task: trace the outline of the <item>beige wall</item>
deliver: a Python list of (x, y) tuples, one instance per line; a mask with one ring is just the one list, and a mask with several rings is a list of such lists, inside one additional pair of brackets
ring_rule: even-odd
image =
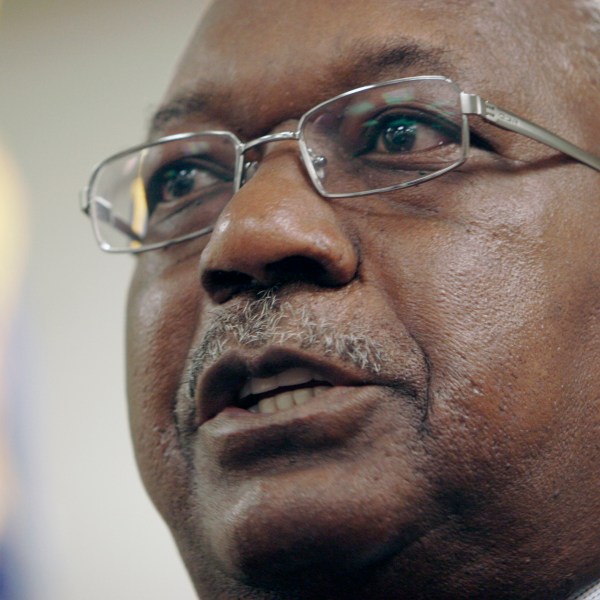
[(19, 425), (26, 444), (27, 483), (20, 510), (29, 523), (26, 551), (33, 600), (192, 599), (194, 595), (170, 537), (146, 497), (135, 470), (128, 437), (123, 380), (123, 311), (127, 280), (134, 260), (101, 254), (93, 244), (90, 227), (78, 209), (78, 192), (94, 163), (105, 155), (142, 139), (146, 121), (157, 102), (201, 8), (203, 0), (3, 0), (0, 22), (0, 140), (18, 164), (28, 193), (31, 245), (20, 309), (18, 356), (14, 344), (12, 362), (22, 389)]

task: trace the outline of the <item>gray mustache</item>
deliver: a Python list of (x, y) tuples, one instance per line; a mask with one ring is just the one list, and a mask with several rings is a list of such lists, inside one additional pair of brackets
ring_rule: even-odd
[(191, 352), (186, 375), (188, 397), (194, 398), (198, 378), (205, 369), (219, 360), (229, 348), (236, 347), (255, 349), (272, 345), (291, 345), (301, 350), (309, 349), (323, 356), (333, 357), (345, 363), (374, 374), (380, 373), (382, 361), (382, 349), (380, 344), (360, 330), (360, 324), (344, 324), (323, 322), (306, 306), (295, 307), (288, 301), (280, 301), (275, 292), (270, 291), (257, 298), (247, 300), (241, 307), (216, 310), (200, 342)]

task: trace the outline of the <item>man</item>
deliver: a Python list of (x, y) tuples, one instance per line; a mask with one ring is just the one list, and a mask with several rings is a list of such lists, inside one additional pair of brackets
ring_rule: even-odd
[(358, 0), (217, 0), (207, 11), (154, 121), (152, 140), (173, 136), (110, 159), (95, 172), (86, 200), (105, 249), (139, 252), (128, 307), (128, 389), (133, 438), (145, 486), (170, 527), (200, 597), (207, 599), (331, 599), (568, 598), (585, 590), (589, 599), (600, 576), (600, 163), (599, 16), (593, 2)]

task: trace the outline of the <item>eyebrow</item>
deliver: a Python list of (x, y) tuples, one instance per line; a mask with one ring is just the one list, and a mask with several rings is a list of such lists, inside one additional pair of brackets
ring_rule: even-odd
[[(448, 49), (409, 40), (402, 41), (392, 40), (375, 43), (369, 40), (362, 40), (354, 43), (351, 51), (345, 57), (344, 61), (349, 64), (343, 68), (350, 72), (354, 78), (362, 78), (373, 73), (382, 75), (391, 71), (403, 71), (414, 68), (426, 70), (418, 75), (436, 75), (445, 74), (449, 69), (449, 64), (445, 57), (451, 53)], [(394, 78), (398, 78), (397, 74)]]
[[(424, 70), (423, 75), (449, 75), (451, 69), (447, 57), (449, 53), (448, 49), (410, 41), (398, 42), (398, 39), (386, 42), (367, 40), (352, 41), (352, 48), (345, 52), (339, 52), (343, 59), (340, 64), (331, 66), (332, 79), (336, 79), (338, 91), (327, 95), (330, 90), (324, 90), (323, 100), (358, 86), (377, 82), (381, 77), (400, 78), (394, 72), (417, 69)], [(226, 101), (232, 97), (215, 89), (214, 85), (200, 79), (197, 83), (195, 90), (185, 90), (160, 108), (151, 119), (149, 131), (149, 138), (157, 136), (170, 125), (189, 119), (205, 116), (214, 112), (217, 107), (226, 105)]]
[(188, 91), (180, 94), (159, 109), (150, 120), (149, 138), (154, 137), (173, 123), (179, 121), (195, 116), (206, 114), (210, 106), (216, 104), (216, 94), (202, 91)]

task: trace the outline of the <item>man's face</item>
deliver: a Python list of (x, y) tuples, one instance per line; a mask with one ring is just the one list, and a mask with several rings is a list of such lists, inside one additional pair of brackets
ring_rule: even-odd
[[(599, 174), (540, 145), (472, 118), (472, 159), (461, 168), (424, 185), (369, 197), (326, 200), (314, 190), (299, 160), (297, 142), (279, 142), (263, 147), (259, 169), (226, 206), (211, 237), (140, 255), (131, 289), (128, 316), (128, 387), (133, 436), (140, 468), (149, 493), (171, 528), (198, 591), (208, 598), (422, 598), (495, 597), (543, 597), (592, 576), (599, 559), (598, 462), (600, 305)], [(196, 101), (180, 102), (161, 121), (159, 134), (228, 129), (245, 141), (276, 131), (293, 131), (301, 114), (318, 103), (353, 87), (407, 76), (441, 75), (592, 150), (600, 118), (569, 111), (557, 82), (537, 63), (533, 11), (508, 2), (277, 0), (218, 0), (206, 16), (167, 95), (167, 102), (196, 93)]]

